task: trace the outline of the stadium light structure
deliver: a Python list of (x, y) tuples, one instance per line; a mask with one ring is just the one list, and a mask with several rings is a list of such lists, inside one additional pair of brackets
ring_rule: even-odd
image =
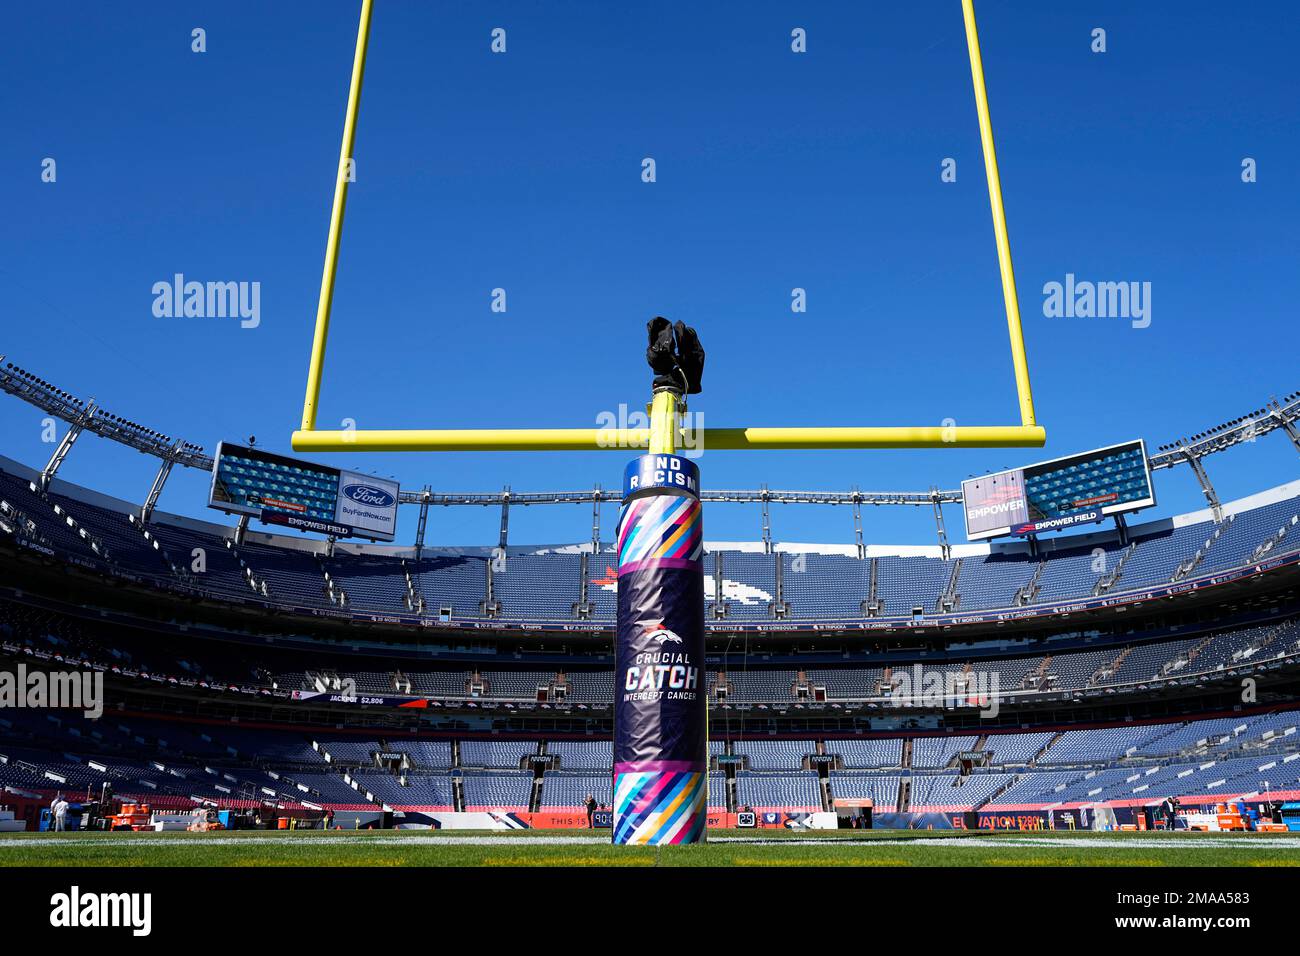
[[(1235, 426), (1219, 431), (1211, 429), (1205, 441), (1188, 445), (1172, 442), (1162, 443), (1148, 461), (1153, 472), (1188, 463), (1191, 456), (1206, 457), (1252, 441), (1280, 429), (1296, 444), (1300, 436), (1300, 391), (1270, 402), (1266, 408), (1242, 417)], [(701, 489), (701, 501), (756, 505), (765, 500), (775, 504), (903, 506), (928, 507), (936, 491), (846, 491)], [(198, 443), (180, 442), (178, 449), (169, 436), (97, 408), (82, 429), (164, 461), (206, 472), (212, 471), (213, 460)], [(10, 362), (0, 367), (0, 389), (65, 422), (73, 423), (89, 402), (47, 383)], [(399, 504), (408, 505), (489, 507), (502, 505), (504, 492), (435, 492), (425, 489), (400, 492)], [(514, 506), (605, 503), (618, 500), (615, 493), (593, 489), (509, 493)], [(938, 490), (940, 504), (961, 503), (960, 489)]]
[(1166, 468), (1222, 451), (1239, 444), (1252, 442), (1270, 432), (1280, 429), (1286, 433), (1296, 450), (1300, 452), (1300, 429), (1296, 426), (1300, 418), (1300, 393), (1291, 393), (1281, 400), (1273, 398), (1262, 408), (1194, 435), (1159, 446), (1157, 454), (1150, 457), (1150, 467), (1154, 470)]
[[(300, 429), (292, 433), (292, 448), (303, 452), (448, 451), (560, 451), (644, 448), (651, 443), (651, 429), (543, 428), (323, 430), (316, 427), (339, 252), (374, 1), (362, 2), (327, 242)], [(972, 0), (961, 0), (1020, 414), (1019, 425), (738, 427), (704, 428), (698, 438), (704, 448), (719, 450), (991, 447), (1041, 447), (1046, 441), (1045, 429), (1036, 421), (974, 9)]]

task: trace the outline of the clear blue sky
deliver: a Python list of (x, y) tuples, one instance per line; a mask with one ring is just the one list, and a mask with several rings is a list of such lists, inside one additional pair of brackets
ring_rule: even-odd
[[(960, 8), (958, 2), (793, 4), (421, 3), (377, 0), (319, 424), (355, 418), (361, 427), (594, 425), (599, 412), (645, 403), (644, 322), (656, 312), (697, 325), (709, 354), (705, 393), (693, 403), (709, 425), (1011, 423), (1016, 403)], [(19, 364), (114, 411), (213, 448), (224, 437), (285, 451), (300, 411), (359, 3), (168, 2), (115, 7), (91, 2), (15, 5), (0, 40), (2, 352)], [(705, 454), (699, 463), (712, 487), (913, 489), (1142, 435), (1154, 444), (1212, 425), (1297, 388), (1297, 84), (1300, 21), (1292, 4), (1146, 3), (1040, 4), (983, 1), (977, 10), (1039, 418), (1050, 434), (1047, 449)], [(616, 486), (626, 453), (324, 456), (327, 460), (450, 491)], [(1088, 280), (1151, 282), (1151, 327), (1136, 330), (1124, 319), (1044, 318), (1042, 286), (1069, 273)], [(234, 319), (155, 318), (151, 286), (180, 272), (190, 279), (261, 283), (261, 326), (242, 330)], [(1207, 462), (1225, 500), (1297, 477), (1297, 456), (1280, 433)], [(146, 493), (155, 463), (90, 437), (70, 457), (63, 476), (134, 501)], [(511, 536), (517, 543), (584, 539), (588, 508), (518, 509)], [(0, 451), (36, 466), (49, 456), (35, 409), (0, 398)], [(773, 533), (788, 540), (851, 541), (846, 510), (775, 508)], [(473, 545), (495, 540), (496, 512), (460, 509), (433, 513), (430, 542)], [(905, 508), (867, 511), (870, 541), (932, 542), (930, 515)], [(756, 538), (757, 509), (716, 505), (706, 517), (709, 538)], [(175, 475), (161, 507), (206, 517), (206, 475)], [(1187, 469), (1159, 476), (1162, 515), (1203, 505)], [(808, 53), (790, 52), (792, 28), (807, 29)], [(807, 289), (808, 312), (791, 314), (792, 288)], [(507, 53), (489, 52), (492, 28), (507, 30)], [(191, 28), (207, 30), (207, 53), (191, 53)], [(1241, 182), (1242, 158), (1258, 161), (1258, 183)], [(1107, 53), (1090, 52), (1092, 28), (1107, 30)], [(507, 313), (489, 311), (494, 287), (507, 289)], [(641, 182), (642, 158), (657, 160), (657, 183)], [(57, 160), (57, 183), (41, 182), (43, 158)], [(957, 182), (940, 182), (945, 157), (957, 160)]]

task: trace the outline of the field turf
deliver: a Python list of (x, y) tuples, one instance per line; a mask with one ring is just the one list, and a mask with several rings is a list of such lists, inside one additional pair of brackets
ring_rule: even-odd
[(613, 847), (604, 831), (408, 831), (330, 831), (276, 832), (0, 834), (0, 867), (49, 866), (665, 866), (1007, 866), (1300, 866), (1300, 834), (1196, 833), (1146, 833), (902, 831), (841, 832), (711, 831), (706, 845), (683, 847)]

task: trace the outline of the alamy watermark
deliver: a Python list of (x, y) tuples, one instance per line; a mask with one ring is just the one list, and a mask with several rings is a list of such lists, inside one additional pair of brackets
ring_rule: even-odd
[(182, 273), (176, 273), (172, 280), (155, 282), (152, 287), (153, 301), (152, 312), (156, 318), (239, 318), (241, 327), (247, 329), (257, 328), (260, 324), (260, 281), (187, 281)]
[[(651, 423), (649, 414), (644, 411), (630, 409), (626, 403), (620, 403), (616, 411), (602, 411), (596, 415), (597, 434), (596, 439), (598, 446), (604, 448), (648, 448), (648, 432)], [(704, 453), (704, 414), (687, 411), (678, 412), (677, 423), (678, 432), (676, 442), (677, 453), (687, 458), (696, 458)], [(633, 440), (633, 432), (646, 432), (646, 440)]]
[(81, 710), (87, 719), (97, 719), (103, 714), (104, 704), (103, 690), (104, 676), (102, 671), (53, 671), (29, 670), (25, 664), (18, 664), (16, 671), (0, 670), (0, 709), (64, 709)]
[(1064, 282), (1050, 281), (1043, 285), (1043, 315), (1048, 318), (1110, 318), (1129, 319), (1133, 328), (1144, 329), (1151, 325), (1152, 285), (1151, 281), (1103, 281), (1077, 280), (1073, 273), (1067, 273)]
[(54, 928), (128, 928), (136, 938), (150, 936), (152, 925), (152, 894), (148, 892), (102, 892), (82, 891), (78, 885), (72, 885), (68, 891), (51, 895), (49, 923)]
[(998, 671), (956, 671), (926, 670), (919, 662), (910, 669), (900, 668), (893, 671), (889, 679), (889, 704), (897, 708), (914, 708), (918, 707), (939, 709), (978, 708), (981, 718), (988, 719), (996, 718), (1000, 708), (1000, 682)]

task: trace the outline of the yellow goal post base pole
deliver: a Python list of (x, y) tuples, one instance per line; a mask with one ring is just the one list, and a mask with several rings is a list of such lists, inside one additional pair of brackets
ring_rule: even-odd
[[(649, 454), (675, 454), (679, 436), (683, 437), (679, 427), (678, 414), (679, 393), (669, 388), (664, 388), (654, 392), (650, 408), (650, 428), (648, 429), (647, 448)], [(625, 430), (625, 438), (629, 436)]]
[(961, 0), (1021, 419), (1019, 426), (778, 427), (708, 428), (692, 433), (675, 430), (677, 396), (661, 391), (654, 399), (666, 405), (649, 429), (606, 430), (593, 428), (353, 430), (319, 430), (315, 428), (347, 192), (347, 165), (352, 157), (370, 27), (373, 0), (362, 0), (362, 5), (304, 403), (301, 429), (292, 433), (292, 447), (298, 452), (387, 451), (576, 451), (651, 447), (652, 431), (658, 434), (659, 450), (694, 446), (719, 450), (993, 447), (1041, 447), (1046, 441), (1045, 431), (1036, 421), (975, 17), (973, 0)]

